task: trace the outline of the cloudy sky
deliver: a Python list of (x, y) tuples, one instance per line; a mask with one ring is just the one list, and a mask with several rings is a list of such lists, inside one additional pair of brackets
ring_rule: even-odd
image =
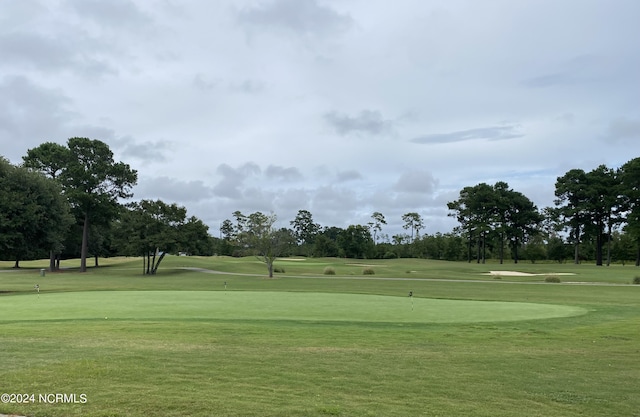
[(320, 225), (345, 227), (351, 224), (366, 224), (375, 210), (381, 212), (389, 223), (382, 233), (402, 233), (402, 213), (417, 212), (425, 219), (425, 233), (448, 232), (456, 225), (445, 206), (466, 186), (504, 181), (542, 207), (552, 205), (555, 179), (574, 167), (590, 171), (602, 163), (614, 168), (640, 155), (640, 2), (636, 0), (128, 0), (27, 0), (0, 2), (0, 154), (17, 164), (27, 150), (49, 140), (63, 144), (72, 136), (100, 139), (109, 144), (116, 157), (139, 171), (135, 197), (177, 202), (208, 224), (216, 236), (221, 222), (236, 210), (274, 212), (285, 227), (300, 209), (309, 210)]

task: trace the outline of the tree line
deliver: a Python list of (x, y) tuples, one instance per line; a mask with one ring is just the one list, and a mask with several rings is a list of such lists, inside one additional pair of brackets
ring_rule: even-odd
[(212, 236), (207, 225), (194, 216), (188, 216), (186, 207), (157, 200), (126, 201), (133, 197), (132, 189), (137, 182), (137, 171), (124, 163), (115, 161), (107, 143), (86, 138), (70, 138), (65, 145), (48, 142), (29, 150), (17, 167), (0, 157), (0, 255), (3, 260), (13, 260), (17, 268), (21, 260), (49, 257), (51, 271), (59, 268), (61, 259), (80, 257), (82, 271), (86, 270), (88, 257), (93, 256), (97, 266), (99, 256), (142, 256), (144, 274), (155, 274), (166, 254), (257, 256), (266, 263), (270, 276), (274, 271), (275, 257), (293, 255), (323, 257), (374, 258), (416, 257), (483, 262), (489, 259), (520, 261), (554, 260), (559, 262), (593, 260), (599, 265), (635, 260), (636, 265), (640, 265), (640, 158), (632, 159), (616, 170), (602, 165), (589, 172), (574, 168), (557, 179), (555, 186), (556, 205), (539, 209), (529, 198), (500, 181), (492, 185), (484, 183), (462, 188), (457, 199), (447, 204), (451, 216), (460, 224), (449, 233), (422, 233), (426, 226), (424, 218), (418, 212), (408, 212), (402, 216), (404, 232), (390, 236), (383, 231), (387, 221), (381, 212), (373, 212), (367, 224), (355, 224), (345, 227), (323, 226), (315, 222), (310, 211), (301, 209), (287, 227), (276, 227), (276, 214), (235, 212), (221, 224), (218, 236)]

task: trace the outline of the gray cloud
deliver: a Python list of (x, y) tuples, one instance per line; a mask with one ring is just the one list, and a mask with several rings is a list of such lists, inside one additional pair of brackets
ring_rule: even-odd
[(354, 20), (349, 16), (340, 14), (328, 7), (320, 5), (314, 0), (276, 0), (268, 4), (242, 10), (237, 13), (238, 21), (245, 25), (261, 28), (265, 28), (288, 31), (298, 35), (319, 35), (324, 36), (344, 32), (352, 26)]
[(117, 73), (116, 68), (99, 56), (109, 48), (104, 43), (95, 40), (81, 30), (72, 34), (66, 34), (62, 36), (46, 36), (33, 32), (13, 32), (0, 34), (0, 54), (3, 58), (0, 62), (0, 67), (15, 67), (18, 63), (26, 68), (42, 72), (59, 71), (69, 71), (90, 76), (99, 76)]
[(126, 136), (116, 140), (117, 139), (112, 140), (112, 143), (119, 148), (119, 151), (125, 156), (129, 158), (134, 158), (143, 161), (143, 163), (158, 162), (163, 162), (167, 160), (166, 154), (173, 148), (173, 144), (169, 141), (165, 140), (145, 141), (139, 142), (130, 136)]
[(550, 87), (558, 85), (566, 85), (575, 83), (576, 81), (575, 77), (570, 74), (566, 73), (551, 73), (553, 74), (548, 74), (526, 79), (521, 83), (527, 87), (536, 88), (543, 88)]
[(107, 1), (97, 0), (68, 0), (67, 2), (81, 17), (90, 19), (102, 26), (118, 28), (126, 26), (130, 28), (134, 28), (149, 24), (153, 21), (138, 8), (136, 4), (129, 0), (111, 0)]
[(410, 142), (422, 144), (445, 143), (449, 143), (465, 141), (480, 140), (487, 140), (492, 141), (519, 138), (525, 136), (516, 130), (518, 126), (491, 126), (493, 127), (480, 128), (437, 134), (429, 134), (414, 138)]
[(238, 92), (248, 94), (256, 94), (261, 92), (265, 90), (266, 85), (263, 81), (247, 79), (239, 83), (231, 83), (230, 90), (234, 92)]
[(138, 184), (134, 190), (137, 199), (161, 199), (167, 202), (195, 202), (209, 198), (214, 195), (214, 191), (200, 180), (192, 181), (183, 181), (165, 176), (153, 177), (146, 177), (142, 176), (139, 180)]
[(222, 178), (219, 183), (215, 186), (213, 188), (215, 195), (232, 199), (238, 199), (242, 198), (242, 193), (241, 188), (244, 184), (244, 181), (250, 176), (260, 174), (261, 170), (257, 164), (249, 162), (237, 168), (233, 168), (227, 164), (223, 164), (219, 165), (216, 171)]
[(361, 173), (355, 170), (347, 170), (345, 171), (339, 171), (336, 176), (337, 181), (340, 182), (346, 182), (350, 181), (359, 180), (363, 178)]
[(214, 80), (208, 80), (204, 74), (198, 73), (193, 78), (192, 84), (196, 89), (204, 91), (209, 91), (214, 89), (218, 84), (218, 82)]
[(2, 152), (8, 157), (12, 159), (25, 154), (27, 148), (34, 147), (45, 141), (55, 141), (61, 138), (66, 138), (69, 123), (77, 116), (69, 108), (72, 101), (58, 90), (44, 88), (31, 82), (27, 78), (20, 76), (11, 76), (3, 79), (0, 83), (0, 141), (3, 145)]
[(0, 2), (0, 28), (6, 31), (11, 31), (17, 28), (34, 23), (40, 15), (48, 12), (47, 6), (35, 1), (29, 1), (7, 2)]
[(35, 33), (26, 33), (14, 32), (0, 35), (0, 53), (3, 58), (0, 65), (14, 65), (18, 62), (31, 64), (38, 68), (51, 70), (70, 66), (73, 62), (77, 60), (76, 54), (68, 43), (64, 41), (45, 37)]
[(403, 173), (393, 187), (393, 190), (398, 192), (415, 193), (419, 193), (429, 195), (433, 194), (436, 189), (438, 183), (437, 181), (430, 172), (421, 170), (416, 170)]
[(265, 170), (265, 176), (270, 179), (272, 179), (289, 182), (293, 181), (297, 181), (303, 179), (302, 175), (298, 169), (293, 167), (286, 168), (279, 166), (273, 165), (269, 165)]
[[(347, 226), (354, 211), (361, 207), (361, 203), (353, 190), (345, 188), (338, 188), (330, 186), (322, 186), (315, 189), (312, 194), (310, 208), (314, 217), (317, 217), (317, 221), (332, 226)], [(328, 219), (340, 219), (342, 224), (338, 223), (330, 224)]]
[(353, 133), (359, 134), (378, 135), (390, 133), (393, 127), (393, 122), (389, 120), (385, 120), (379, 111), (363, 110), (357, 116), (353, 117), (333, 111), (325, 114), (324, 117), (325, 121), (340, 135), (347, 135)]
[(627, 142), (633, 142), (637, 143), (640, 139), (640, 119), (631, 119), (624, 117), (619, 117), (610, 122), (602, 138), (606, 141), (614, 143)]

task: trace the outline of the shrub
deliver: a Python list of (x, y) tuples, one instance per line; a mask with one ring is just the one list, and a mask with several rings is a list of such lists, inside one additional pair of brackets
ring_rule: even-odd
[(375, 273), (375, 271), (371, 268), (364, 268), (362, 272), (363, 275), (374, 275)]
[(335, 275), (336, 273), (334, 268), (329, 266), (328, 266), (324, 268), (323, 274), (326, 275)]
[(285, 273), (285, 269), (281, 267), (274, 267), (273, 270), (274, 273)]
[(396, 253), (391, 251), (387, 251), (383, 256), (384, 259), (395, 259), (397, 258), (397, 254)]
[(635, 278), (634, 276), (633, 283), (634, 284), (640, 284), (640, 276), (636, 276)]
[(560, 283), (561, 281), (559, 277), (551, 275), (547, 276), (546, 276), (544, 280), (545, 282), (554, 283)]

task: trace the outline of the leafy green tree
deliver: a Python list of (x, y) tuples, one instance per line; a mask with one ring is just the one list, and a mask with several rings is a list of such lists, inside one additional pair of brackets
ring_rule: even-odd
[(316, 237), (314, 244), (314, 252), (316, 256), (323, 257), (336, 257), (340, 256), (340, 249), (337, 242), (338, 236), (342, 233), (343, 229), (335, 227), (326, 227), (321, 231), (320, 231)]
[(233, 224), (231, 220), (225, 219), (222, 223), (220, 227), (220, 232), (221, 238), (218, 242), (218, 253), (229, 256), (233, 255), (234, 251), (236, 242), (236, 238), (235, 229)]
[(288, 233), (286, 229), (275, 229), (274, 225), (277, 219), (275, 214), (266, 215), (260, 212), (256, 212), (241, 218), (246, 218), (244, 230), (240, 235), (240, 241), (254, 253), (256, 257), (265, 263), (267, 267), (269, 277), (272, 278), (273, 274), (274, 263), (278, 256), (282, 256), (292, 244), (291, 239), (291, 233)]
[(539, 229), (543, 236), (548, 243), (552, 238), (556, 238), (560, 236), (559, 232), (563, 231), (563, 226), (560, 220), (560, 215), (558, 209), (554, 207), (546, 207), (541, 210), (542, 221), (540, 224)]
[(233, 228), (233, 235), (237, 241), (239, 238), (246, 230), (248, 220), (247, 216), (246, 216), (239, 211), (236, 211), (232, 213), (236, 221), (236, 223)]
[(76, 216), (83, 224), (81, 252), (81, 271), (86, 272), (86, 259), (88, 254), (90, 226), (93, 220), (104, 222), (115, 217), (118, 213), (119, 199), (124, 199), (132, 196), (131, 189), (137, 182), (137, 172), (124, 163), (114, 161), (113, 154), (106, 143), (98, 140), (74, 137), (67, 140), (67, 148), (50, 143), (45, 143), (36, 148), (29, 150), (24, 158), (25, 166), (31, 167), (47, 173), (61, 182), (65, 195), (68, 199)]
[(115, 226), (117, 238), (120, 246), (119, 251), (129, 255), (142, 255), (143, 263), (143, 273), (149, 275), (155, 275), (162, 261), (167, 253), (174, 253), (178, 251), (183, 240), (180, 236), (181, 228), (186, 222), (186, 209), (176, 204), (168, 204), (160, 200), (144, 200), (127, 204)]
[(594, 227), (596, 256), (596, 265), (603, 266), (603, 255), (604, 237), (607, 236), (607, 267), (610, 263), (611, 255), (611, 236), (613, 227), (621, 222), (620, 218), (616, 215), (620, 212), (618, 200), (621, 189), (618, 177), (615, 171), (603, 165), (601, 165), (586, 174), (586, 178), (588, 185), (588, 207), (590, 214), (591, 222)]
[(227, 241), (232, 241), (235, 237), (234, 226), (230, 219), (225, 219), (222, 223), (220, 228), (220, 232), (223, 239)]
[(590, 198), (589, 187), (586, 173), (581, 169), (572, 169), (563, 176), (557, 178), (555, 186), (556, 205), (561, 219), (563, 223), (569, 230), (570, 241), (574, 246), (574, 263), (578, 264), (580, 260), (580, 244), (583, 238), (583, 234), (589, 223), (590, 225)]
[(371, 217), (373, 220), (372, 224), (371, 224), (373, 232), (373, 239), (375, 244), (379, 243), (378, 242), (378, 235), (377, 235), (382, 229), (382, 225), (386, 225), (387, 223), (385, 218), (383, 214), (377, 211), (373, 213)]
[(343, 251), (345, 256), (349, 258), (367, 258), (373, 248), (373, 240), (370, 232), (368, 228), (362, 225), (350, 225), (338, 235), (338, 245)]
[(306, 248), (307, 257), (311, 255), (312, 246), (316, 237), (321, 229), (321, 226), (313, 221), (312, 214), (307, 210), (299, 210), (294, 219), (290, 223), (294, 231), (296, 240), (298, 244)]
[(193, 215), (184, 222), (178, 224), (178, 231), (179, 241), (178, 246), (180, 251), (189, 255), (202, 256), (212, 256), (214, 252), (214, 248), (213, 241), (208, 233), (209, 227)]
[(523, 194), (517, 191), (509, 190), (509, 204), (506, 212), (505, 219), (506, 233), (509, 238), (510, 246), (513, 252), (514, 263), (518, 263), (518, 249), (520, 245), (526, 243), (528, 239), (539, 234), (539, 227), (543, 219), (534, 203)]
[(537, 235), (530, 240), (524, 245), (523, 250), (523, 257), (533, 263), (537, 261), (547, 259), (547, 253), (545, 245), (542, 236)]
[(493, 187), (485, 183), (481, 183), (473, 187), (469, 186), (462, 189), (459, 194), (459, 199), (447, 204), (449, 210), (454, 211), (450, 215), (455, 216), (461, 225), (461, 229), (468, 235), (468, 261), (471, 262), (471, 255), (472, 241), (475, 239), (477, 243), (477, 263), (484, 263), (486, 258), (487, 236), (492, 232), (495, 219), (496, 195)]
[(619, 178), (621, 186), (620, 192), (624, 202), (624, 207), (626, 210), (626, 224), (623, 230), (635, 241), (636, 249), (636, 266), (640, 266), (640, 158), (635, 158), (623, 164), (619, 171)]
[[(65, 169), (70, 158), (69, 149), (59, 144), (51, 142), (46, 142), (36, 147), (27, 151), (27, 155), (23, 157), (23, 166), (40, 172), (49, 178), (57, 180), (61, 172)], [(50, 258), (50, 265), (49, 270), (54, 271), (58, 269), (59, 265), (61, 251), (66, 246), (63, 244), (58, 246), (55, 250), (51, 250), (49, 254)]]
[(550, 238), (547, 243), (547, 251), (546, 249), (548, 259), (556, 261), (559, 263), (563, 263), (570, 256), (570, 250), (562, 239), (562, 238), (556, 236)]
[(69, 212), (69, 205), (61, 192), (60, 186), (54, 181), (45, 177), (41, 174), (22, 167), (16, 167), (0, 157), (0, 251), (4, 257), (14, 258), (16, 269), (21, 260), (34, 258), (44, 252), (59, 250), (65, 237), (66, 232), (73, 221), (72, 217)]
[(27, 151), (27, 155), (23, 157), (24, 166), (41, 172), (48, 177), (54, 179), (58, 178), (61, 173), (66, 169), (71, 158), (71, 155), (68, 148), (59, 144), (51, 142), (46, 142), (36, 147)]
[(419, 238), (420, 230), (424, 229), (424, 223), (422, 217), (418, 213), (414, 212), (403, 214), (402, 219), (405, 223), (402, 227), (406, 230), (411, 230), (411, 242), (413, 242), (415, 238)]
[(626, 233), (621, 233), (617, 231), (613, 233), (612, 240), (613, 251), (612, 252), (612, 261), (620, 262), (623, 266), (629, 261), (634, 260), (636, 255), (635, 244), (633, 237)]

